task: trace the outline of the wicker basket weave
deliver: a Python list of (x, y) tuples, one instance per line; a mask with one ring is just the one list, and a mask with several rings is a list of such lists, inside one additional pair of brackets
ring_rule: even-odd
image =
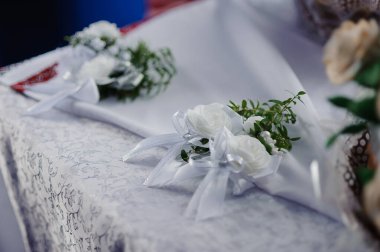
[(357, 169), (361, 166), (366, 166), (371, 158), (370, 151), (370, 133), (367, 131), (360, 135), (349, 137), (345, 144), (345, 148), (342, 157), (337, 160), (337, 169), (343, 179), (344, 185), (343, 191), (344, 193), (342, 203), (346, 216), (349, 216), (350, 221), (349, 225), (355, 228), (357, 231), (362, 232), (364, 237), (371, 246), (377, 249), (380, 249), (380, 234), (373, 222), (364, 210), (362, 193), (363, 191), (362, 185), (358, 182), (355, 171)]
[(373, 18), (379, 21), (380, 11), (380, 0), (296, 0), (298, 4), (302, 19), (305, 21), (313, 32), (317, 33), (322, 40), (326, 40), (330, 35), (334, 29), (338, 27), (340, 23), (346, 20), (357, 20), (361, 18), (365, 18), (368, 19)]

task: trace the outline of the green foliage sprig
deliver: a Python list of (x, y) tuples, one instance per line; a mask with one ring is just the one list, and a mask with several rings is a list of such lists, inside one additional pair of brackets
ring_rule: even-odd
[[(210, 151), (208, 147), (203, 147), (194, 145), (190, 145), (188, 150), (182, 149), (180, 154), (180, 158), (184, 161), (187, 162), (189, 161), (190, 155), (194, 155), (199, 156), (207, 155), (211, 152)], [(202, 138), (200, 141), (201, 144), (206, 145), (209, 141), (210, 140), (206, 138)]]
[(172, 78), (176, 73), (176, 69), (174, 63), (174, 58), (169, 48), (162, 48), (155, 52), (150, 49), (145, 42), (140, 41), (136, 47), (126, 48), (130, 56), (130, 61), (135, 68), (144, 76), (139, 85), (130, 90), (119, 89), (111, 85), (100, 85), (98, 86), (101, 97), (103, 99), (110, 97), (115, 97), (119, 100), (124, 100), (129, 99), (133, 100), (141, 96), (154, 96), (167, 88)]
[(260, 103), (259, 101), (255, 102), (251, 100), (243, 100), (240, 105), (237, 104), (231, 101), (229, 107), (244, 118), (247, 119), (253, 116), (259, 116), (263, 117), (263, 120), (254, 122), (254, 128), (251, 128), (249, 134), (253, 137), (257, 138), (266, 148), (269, 153), (271, 153), (272, 149), (265, 141), (261, 135), (262, 132), (266, 131), (270, 132), (272, 139), (276, 141), (275, 146), (280, 150), (285, 150), (290, 151), (292, 148), (292, 141), (296, 141), (300, 139), (299, 137), (289, 137), (287, 128), (286, 128), (285, 124), (296, 124), (296, 117), (297, 117), (292, 108), (298, 101), (302, 102), (301, 97), (306, 94), (303, 90), (291, 97), (282, 101), (273, 99), (266, 101), (268, 102)]

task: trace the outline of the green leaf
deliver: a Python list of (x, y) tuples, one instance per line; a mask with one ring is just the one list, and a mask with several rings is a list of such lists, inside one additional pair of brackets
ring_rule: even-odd
[(230, 100), (231, 101), (229, 101), (232, 106), (234, 107), (238, 107), (238, 105), (234, 103), (234, 102)]
[(328, 148), (332, 146), (340, 135), (341, 135), (339, 131), (338, 133), (334, 134), (331, 136), (330, 137), (327, 141), (326, 143), (326, 147)]
[(284, 135), (288, 135), (288, 131), (286, 127), (284, 126), (282, 126), (283, 130), (283, 132), (286, 134)]
[(346, 108), (350, 106), (353, 102), (353, 100), (346, 97), (340, 96), (337, 96), (329, 98), (329, 101), (333, 104), (338, 107)]
[(363, 119), (368, 120), (374, 122), (379, 122), (376, 111), (376, 97), (374, 96), (372, 97), (368, 97), (358, 101), (352, 102), (348, 108), (347, 108), (350, 112), (359, 117)]
[(254, 130), (256, 134), (260, 133), (262, 131), (262, 127), (258, 124), (261, 122), (255, 122), (254, 125)]
[(370, 88), (374, 88), (375, 89), (379, 86), (380, 80), (380, 62), (375, 62), (365, 66), (356, 74), (355, 79), (360, 85)]
[(306, 94), (306, 92), (304, 91), (299, 91), (297, 94), (297, 96), (301, 96)]
[(181, 150), (181, 154), (180, 152), (181, 158), (184, 160), (182, 161), (188, 162), (189, 161), (189, 157), (185, 150)]
[(244, 100), (242, 102), (242, 108), (246, 108), (247, 106), (247, 102), (248, 101)]
[(209, 148), (202, 147), (196, 146), (191, 146), (192, 150), (193, 148), (194, 153), (198, 154), (202, 154), (207, 153), (209, 152)]
[(64, 35), (64, 41), (66, 41), (70, 43), (72, 39), (72, 36), (70, 36), (66, 35), (65, 37)]
[(266, 143), (263, 137), (259, 136), (257, 138), (264, 146), (266, 150), (270, 155), (272, 151), (272, 147)]
[(331, 146), (337, 139), (340, 135), (345, 134), (353, 134), (358, 133), (367, 129), (367, 123), (363, 122), (361, 122), (361, 123), (349, 125), (344, 128), (337, 133), (331, 136), (328, 140), (326, 144), (327, 147), (331, 147)]
[(253, 101), (251, 100), (249, 100), (249, 102), (251, 106), (251, 108), (255, 108), (255, 105)]
[(373, 169), (368, 168), (370, 167), (362, 166), (364, 167), (359, 167), (359, 168), (355, 170), (355, 173), (359, 182), (361, 185), (365, 185), (370, 182), (374, 178), (375, 174), (375, 170)]
[(343, 134), (355, 134), (367, 129), (367, 124), (364, 122), (361, 123), (350, 125), (344, 128), (340, 131)]
[(277, 104), (281, 104), (280, 105), (284, 102), (278, 100), (272, 99), (267, 101), (270, 102)]
[(291, 141), (297, 141), (301, 139), (301, 137), (293, 137), (295, 138), (290, 138)]
[(207, 144), (209, 141), (210, 140), (206, 138), (202, 138), (200, 141), (203, 145)]
[(376, 111), (376, 97), (374, 96), (368, 97), (358, 101), (355, 101), (349, 98), (341, 96), (337, 96), (335, 97), (329, 98), (329, 101), (335, 105), (335, 106), (345, 108), (350, 112), (356, 116), (360, 117), (360, 118), (374, 122), (379, 122)]

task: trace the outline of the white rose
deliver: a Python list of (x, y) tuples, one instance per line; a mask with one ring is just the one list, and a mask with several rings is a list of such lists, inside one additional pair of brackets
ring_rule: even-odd
[(248, 118), (243, 124), (244, 131), (248, 133), (250, 132), (250, 128), (251, 130), (254, 126), (254, 124), (255, 122), (263, 120), (264, 118), (260, 116), (252, 116)]
[(115, 45), (112, 46), (107, 49), (110, 54), (113, 55), (117, 55), (119, 52), (119, 47)]
[(93, 39), (90, 42), (90, 46), (97, 51), (100, 51), (105, 48), (106, 44), (104, 41), (97, 37)]
[(230, 118), (226, 111), (224, 110), (225, 106), (217, 103), (207, 105), (199, 105), (193, 108), (188, 110), (186, 118), (190, 125), (193, 130), (198, 134), (204, 137), (211, 138), (215, 137), (216, 133), (225, 127), (231, 131), (232, 123)]
[(84, 29), (82, 33), (83, 36), (96, 37), (108, 37), (116, 39), (120, 37), (120, 32), (116, 25), (107, 21), (97, 21), (99, 22), (92, 23), (89, 27)]
[(326, 67), (326, 72), (331, 82), (335, 84), (341, 84), (353, 79), (362, 65), (363, 59), (370, 53), (368, 53), (374, 45), (379, 43), (379, 28), (375, 20), (368, 21), (363, 19), (356, 23), (350, 21), (346, 21), (335, 31), (326, 45), (324, 51), (324, 58), (323, 60)]
[(91, 60), (84, 63), (78, 73), (78, 78), (81, 79), (93, 78), (95, 81), (105, 79), (103, 78), (108, 78), (109, 75), (117, 63), (115, 59), (112, 57), (106, 55), (100, 54)]
[(264, 167), (269, 164), (271, 157), (266, 150), (264, 146), (258, 139), (251, 137), (247, 135), (241, 135), (237, 136), (232, 136), (229, 141), (228, 145), (229, 153), (239, 156), (244, 160), (246, 165), (245, 168), (245, 172), (249, 175), (253, 174)]

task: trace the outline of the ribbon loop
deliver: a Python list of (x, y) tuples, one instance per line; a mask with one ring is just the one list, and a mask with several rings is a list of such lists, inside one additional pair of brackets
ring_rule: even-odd
[(221, 215), (223, 211), (224, 200), (227, 188), (227, 184), (229, 176), (230, 171), (226, 169), (222, 169), (212, 168), (203, 180), (195, 192), (185, 212), (185, 216), (190, 217), (195, 215), (197, 221)]
[(184, 143), (180, 142), (171, 147), (163, 159), (160, 160), (160, 161), (153, 170), (145, 181), (143, 185), (161, 187), (166, 185), (170, 183), (175, 175), (177, 171), (178, 166), (173, 165), (173, 162), (178, 154)]
[(175, 133), (173, 134), (168, 134), (150, 137), (145, 139), (141, 141), (130, 151), (125, 155), (122, 158), (124, 162), (128, 161), (131, 157), (141, 152), (152, 148), (164, 146), (171, 146), (180, 143), (184, 144), (184, 139), (177, 134)]
[(47, 111), (54, 107), (57, 104), (66, 98), (70, 97), (75, 99), (84, 101), (92, 103), (96, 103), (99, 99), (99, 95), (96, 84), (93, 79), (89, 79), (78, 85), (74, 83), (69, 83), (73, 85), (66, 85), (69, 87), (58, 92), (51, 96), (47, 97), (28, 109), (24, 115), (36, 115)]
[[(161, 135), (159, 136), (150, 137), (141, 141), (137, 146), (125, 155), (123, 157), (123, 161), (126, 162), (130, 158), (138, 153), (155, 147), (166, 146), (172, 146), (180, 143), (181, 148), (179, 148), (177, 155), (179, 154), (181, 149), (187, 144), (190, 143), (202, 147), (206, 146), (200, 143), (198, 145), (194, 143), (202, 138), (197, 135), (191, 133), (187, 125), (185, 120), (186, 116), (184, 112), (178, 110), (172, 117), (172, 122), (175, 129), (177, 133)], [(168, 152), (164, 158), (165, 160), (169, 154)], [(172, 158), (172, 162), (173, 160), (176, 158)]]
[(192, 138), (192, 134), (191, 134), (186, 122), (186, 114), (182, 111), (178, 111), (172, 115), (172, 123), (174, 127), (178, 134), (180, 134), (184, 138), (188, 140), (189, 140)]

